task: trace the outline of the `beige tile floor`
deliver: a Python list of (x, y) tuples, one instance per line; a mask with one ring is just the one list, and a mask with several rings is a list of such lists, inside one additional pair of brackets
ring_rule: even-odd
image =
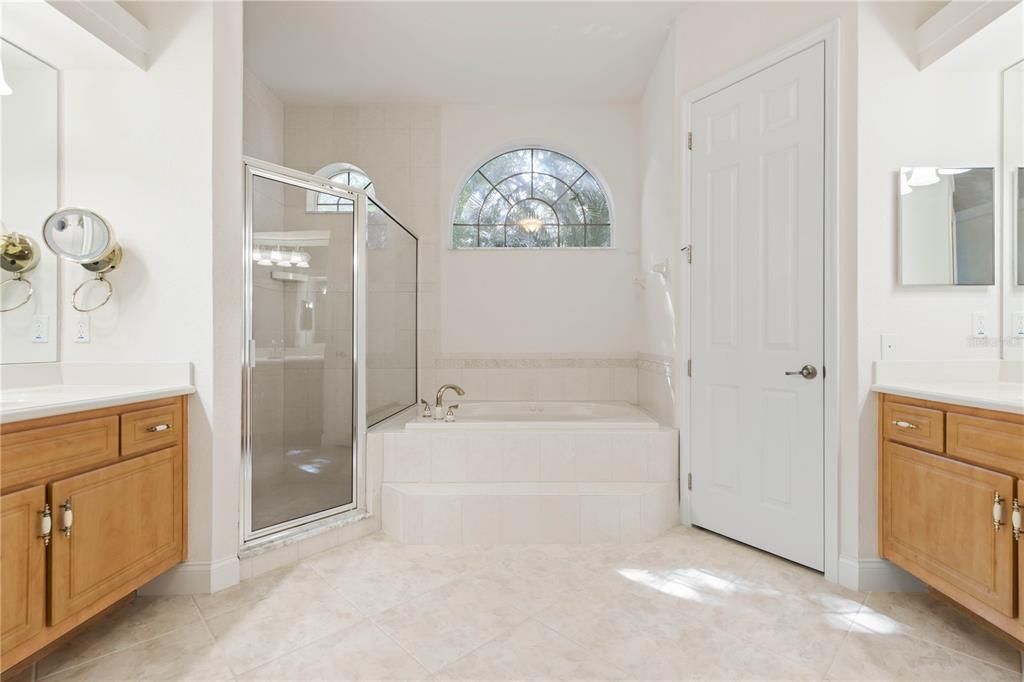
[(606, 679), (824, 679), (1021, 680), (1018, 652), (983, 632), (961, 613), (925, 594), (856, 593), (832, 585), (810, 571), (703, 531), (679, 528), (648, 544), (626, 546), (402, 547), (379, 534), (316, 556), (214, 595), (138, 599), (36, 665), (35, 680), (236, 680), (433, 679), (441, 680)]

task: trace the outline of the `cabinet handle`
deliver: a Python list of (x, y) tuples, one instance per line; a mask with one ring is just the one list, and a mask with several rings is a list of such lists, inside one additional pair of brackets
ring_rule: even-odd
[(1021, 536), (1022, 528), (1022, 517), (1020, 505), (1018, 499), (1014, 498), (1012, 504), (1012, 512), (1011, 517), (1013, 534), (1014, 540), (1019, 541)]
[(170, 424), (163, 423), (152, 426), (146, 428), (146, 431), (152, 433), (160, 432), (168, 430), (172, 427)]
[(40, 516), (40, 534), (38, 537), (42, 539), (44, 546), (49, 546), (51, 540), (52, 530), (52, 517), (50, 505), (47, 503), (42, 511), (39, 512)]
[(70, 537), (73, 523), (73, 514), (71, 498), (67, 498), (65, 502), (60, 506), (63, 511), (62, 516), (62, 525), (61, 529), (66, 537)]
[(917, 425), (903, 420), (894, 420), (892, 423), (899, 428), (906, 429), (918, 429)]
[(998, 492), (995, 492), (992, 510), (993, 524), (996, 531), (1003, 525), (1002, 503), (1003, 499)]

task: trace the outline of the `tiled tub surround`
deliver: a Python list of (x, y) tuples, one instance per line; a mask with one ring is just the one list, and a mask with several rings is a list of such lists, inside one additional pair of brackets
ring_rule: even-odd
[(631, 543), (652, 539), (678, 522), (678, 431), (668, 428), (619, 430), (615, 429), (592, 430), (585, 426), (537, 430), (494, 427), (469, 430), (405, 429), (405, 422), (416, 418), (412, 410), (372, 431), (369, 438), (379, 439), (383, 459), (382, 530), (405, 544)]
[(492, 401), (565, 400), (613, 401), (637, 402), (637, 358), (636, 354), (567, 356), (563, 354), (525, 354), (519, 355), (457, 356), (447, 355), (437, 358), (433, 363), (432, 370), (424, 370), (420, 390), (424, 395), (443, 383), (457, 383), (467, 391), (467, 399)]

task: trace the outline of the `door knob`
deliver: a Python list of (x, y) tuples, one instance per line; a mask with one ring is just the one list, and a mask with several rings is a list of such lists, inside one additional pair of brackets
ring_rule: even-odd
[(797, 371), (788, 371), (784, 373), (788, 376), (799, 375), (808, 380), (814, 379), (818, 373), (815, 366), (807, 364)]

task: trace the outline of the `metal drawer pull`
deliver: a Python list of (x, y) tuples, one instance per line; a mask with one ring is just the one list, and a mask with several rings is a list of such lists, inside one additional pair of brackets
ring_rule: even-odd
[(1022, 528), (1022, 516), (1020, 506), (1018, 500), (1015, 498), (1012, 503), (1012, 510), (1011, 519), (1014, 539), (1019, 541), (1020, 539)]
[(903, 420), (894, 420), (892, 423), (899, 428), (908, 429), (918, 429), (917, 425)]
[(49, 546), (52, 533), (52, 518), (51, 509), (48, 503), (44, 504), (44, 508), (40, 513), (40, 534), (38, 537), (42, 539), (45, 546)]
[(145, 428), (147, 432), (153, 433), (165, 431), (171, 429), (171, 425), (169, 424), (164, 423)]
[(73, 514), (71, 498), (67, 498), (65, 502), (61, 506), (63, 511), (62, 518), (62, 527), (61, 529), (66, 537), (70, 537), (73, 523)]
[(995, 492), (992, 513), (994, 529), (998, 531), (1003, 524), (1002, 504), (1003, 500), (997, 491)]

